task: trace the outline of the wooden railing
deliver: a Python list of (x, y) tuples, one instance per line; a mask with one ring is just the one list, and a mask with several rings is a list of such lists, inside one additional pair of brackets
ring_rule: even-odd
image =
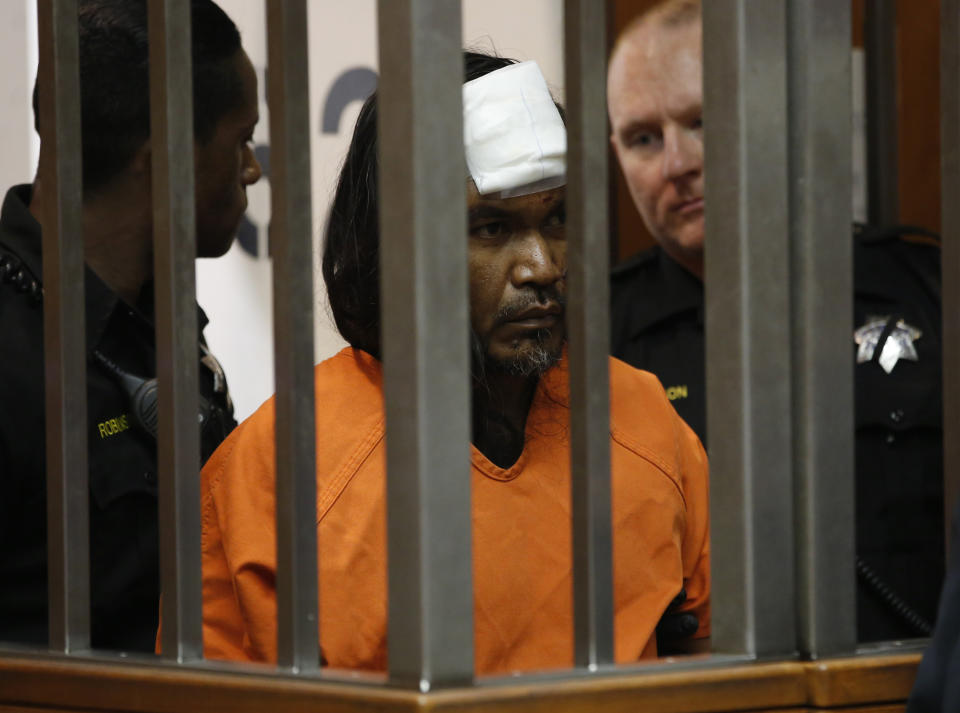
[(715, 713), (737, 711), (792, 713), (833, 710), (862, 713), (892, 713), (903, 710), (919, 663), (919, 654), (887, 654), (807, 662), (795, 661), (749, 664), (713, 669), (619, 675), (547, 682), (443, 690), (424, 695), (416, 692), (254, 673), (213, 672), (132, 664), (101, 663), (63, 658), (0, 657), (0, 713), (84, 712), (177, 713), (311, 713), (407, 712), (506, 713), (634, 713), (639, 710), (660, 713)]

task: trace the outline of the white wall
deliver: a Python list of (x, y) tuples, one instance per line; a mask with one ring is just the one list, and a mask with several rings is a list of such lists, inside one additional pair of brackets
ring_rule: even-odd
[[(212, 320), (205, 333), (212, 349), (226, 369), (238, 416), (242, 420), (273, 392), (272, 303), (270, 263), (266, 255), (266, 228), (269, 218), (269, 181), (250, 187), (248, 218), (257, 228), (251, 251), (236, 244), (223, 259), (197, 261), (197, 298)], [(332, 325), (319, 272), (320, 239), (334, 185), (361, 101), (356, 101), (344, 108), (336, 133), (321, 132), (322, 110), (334, 81), (350, 68), (377, 69), (376, 0), (309, 0), (309, 13), (312, 141), (311, 145), (315, 247), (315, 356), (318, 361), (336, 352), (343, 344)], [(36, 64), (35, 0), (3, 0), (0, 4), (0, 56), (4, 70), (0, 75), (0, 98), (4, 108), (0, 116), (0, 188), (31, 180), (35, 169), (38, 143), (33, 131), (30, 100)], [(463, 0), (463, 33), (465, 46), (492, 49), (505, 56), (537, 60), (558, 97), (563, 99), (562, 0)], [(261, 76), (261, 122), (255, 133), (255, 142), (267, 147), (269, 123), (262, 80), (266, 59), (264, 0), (218, 0), (240, 28), (244, 46)]]
[(29, 182), (34, 175), (39, 152), (39, 140), (34, 131), (31, 101), (37, 61), (36, 0), (4, 0), (0, 5), (0, 57), (3, 70), (0, 76), (0, 139), (2, 145), (0, 165), (0, 187), (5, 187), (18, 183)]

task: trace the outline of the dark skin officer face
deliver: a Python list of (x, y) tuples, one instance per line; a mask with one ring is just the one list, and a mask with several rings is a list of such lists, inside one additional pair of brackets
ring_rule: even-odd
[(253, 132), (259, 118), (258, 109), (257, 78), (252, 64), (244, 51), (240, 49), (231, 61), (242, 82), (243, 99), (240, 106), (224, 115), (217, 124), (213, 137), (206, 144), (197, 144), (195, 149), (196, 177), (197, 257), (217, 257), (227, 252), (233, 241), (240, 221), (247, 206), (246, 187), (257, 182), (261, 176), (261, 168), (253, 153)]
[(565, 239), (565, 187), (504, 199), (481, 196), (472, 181), (468, 181), (469, 268), (471, 325), (489, 363), (518, 375), (528, 376), (542, 372), (559, 358), (565, 335), (564, 314), (566, 244)]

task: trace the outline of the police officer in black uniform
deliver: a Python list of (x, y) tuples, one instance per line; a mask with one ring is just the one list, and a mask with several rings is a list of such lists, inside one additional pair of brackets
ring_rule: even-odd
[[(855, 359), (857, 615), (861, 642), (928, 635), (935, 613), (943, 569), (940, 277), (939, 239), (923, 230), (905, 227), (881, 231), (858, 226), (854, 231), (855, 333), (849, 337)], [(700, 124), (701, 98), (700, 18), (697, 4), (671, 0), (640, 16), (621, 36), (611, 59), (607, 86), (613, 144), (636, 206), (659, 244), (613, 270), (611, 289), (612, 355), (658, 376), (677, 411), (706, 443), (703, 275), (703, 145)]]
[[(80, 4), (80, 60), (83, 142), (83, 226), (74, 226), (86, 246), (85, 300), (88, 412), (86, 422), (89, 460), (92, 645), (96, 648), (149, 652), (154, 648), (159, 603), (155, 349), (151, 245), (147, 22), (145, 0), (82, 0)], [(0, 214), (0, 530), (0, 642), (47, 645), (47, 582), (42, 258), (40, 217), (43, 200), (43, 175), (32, 184), (9, 189)], [(258, 180), (261, 171), (248, 144), (257, 118), (257, 79), (232, 21), (211, 0), (192, 0), (195, 114), (197, 247), (199, 257), (224, 254), (246, 206), (245, 186)], [(206, 459), (236, 424), (223, 372), (203, 341), (204, 313), (199, 310), (200, 416), (202, 459)]]
[[(854, 237), (855, 323), (864, 343), (875, 338), (867, 356), (851, 333), (850, 345), (855, 358), (856, 487), (858, 578), (858, 632), (862, 642), (929, 635), (943, 574), (942, 437), (939, 242), (924, 231), (907, 227), (878, 232), (858, 225)], [(613, 269), (611, 287), (612, 355), (658, 376), (677, 411), (706, 444), (706, 429), (703, 284), (656, 245)], [(900, 354), (888, 373), (879, 361), (885, 347)]]

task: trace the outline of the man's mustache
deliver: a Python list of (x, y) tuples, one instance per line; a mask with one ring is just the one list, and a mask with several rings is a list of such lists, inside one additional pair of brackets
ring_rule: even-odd
[(526, 291), (510, 302), (501, 306), (494, 318), (497, 324), (513, 321), (530, 310), (538, 308), (559, 308), (561, 317), (565, 314), (566, 300), (565, 291), (555, 284), (549, 286)]

